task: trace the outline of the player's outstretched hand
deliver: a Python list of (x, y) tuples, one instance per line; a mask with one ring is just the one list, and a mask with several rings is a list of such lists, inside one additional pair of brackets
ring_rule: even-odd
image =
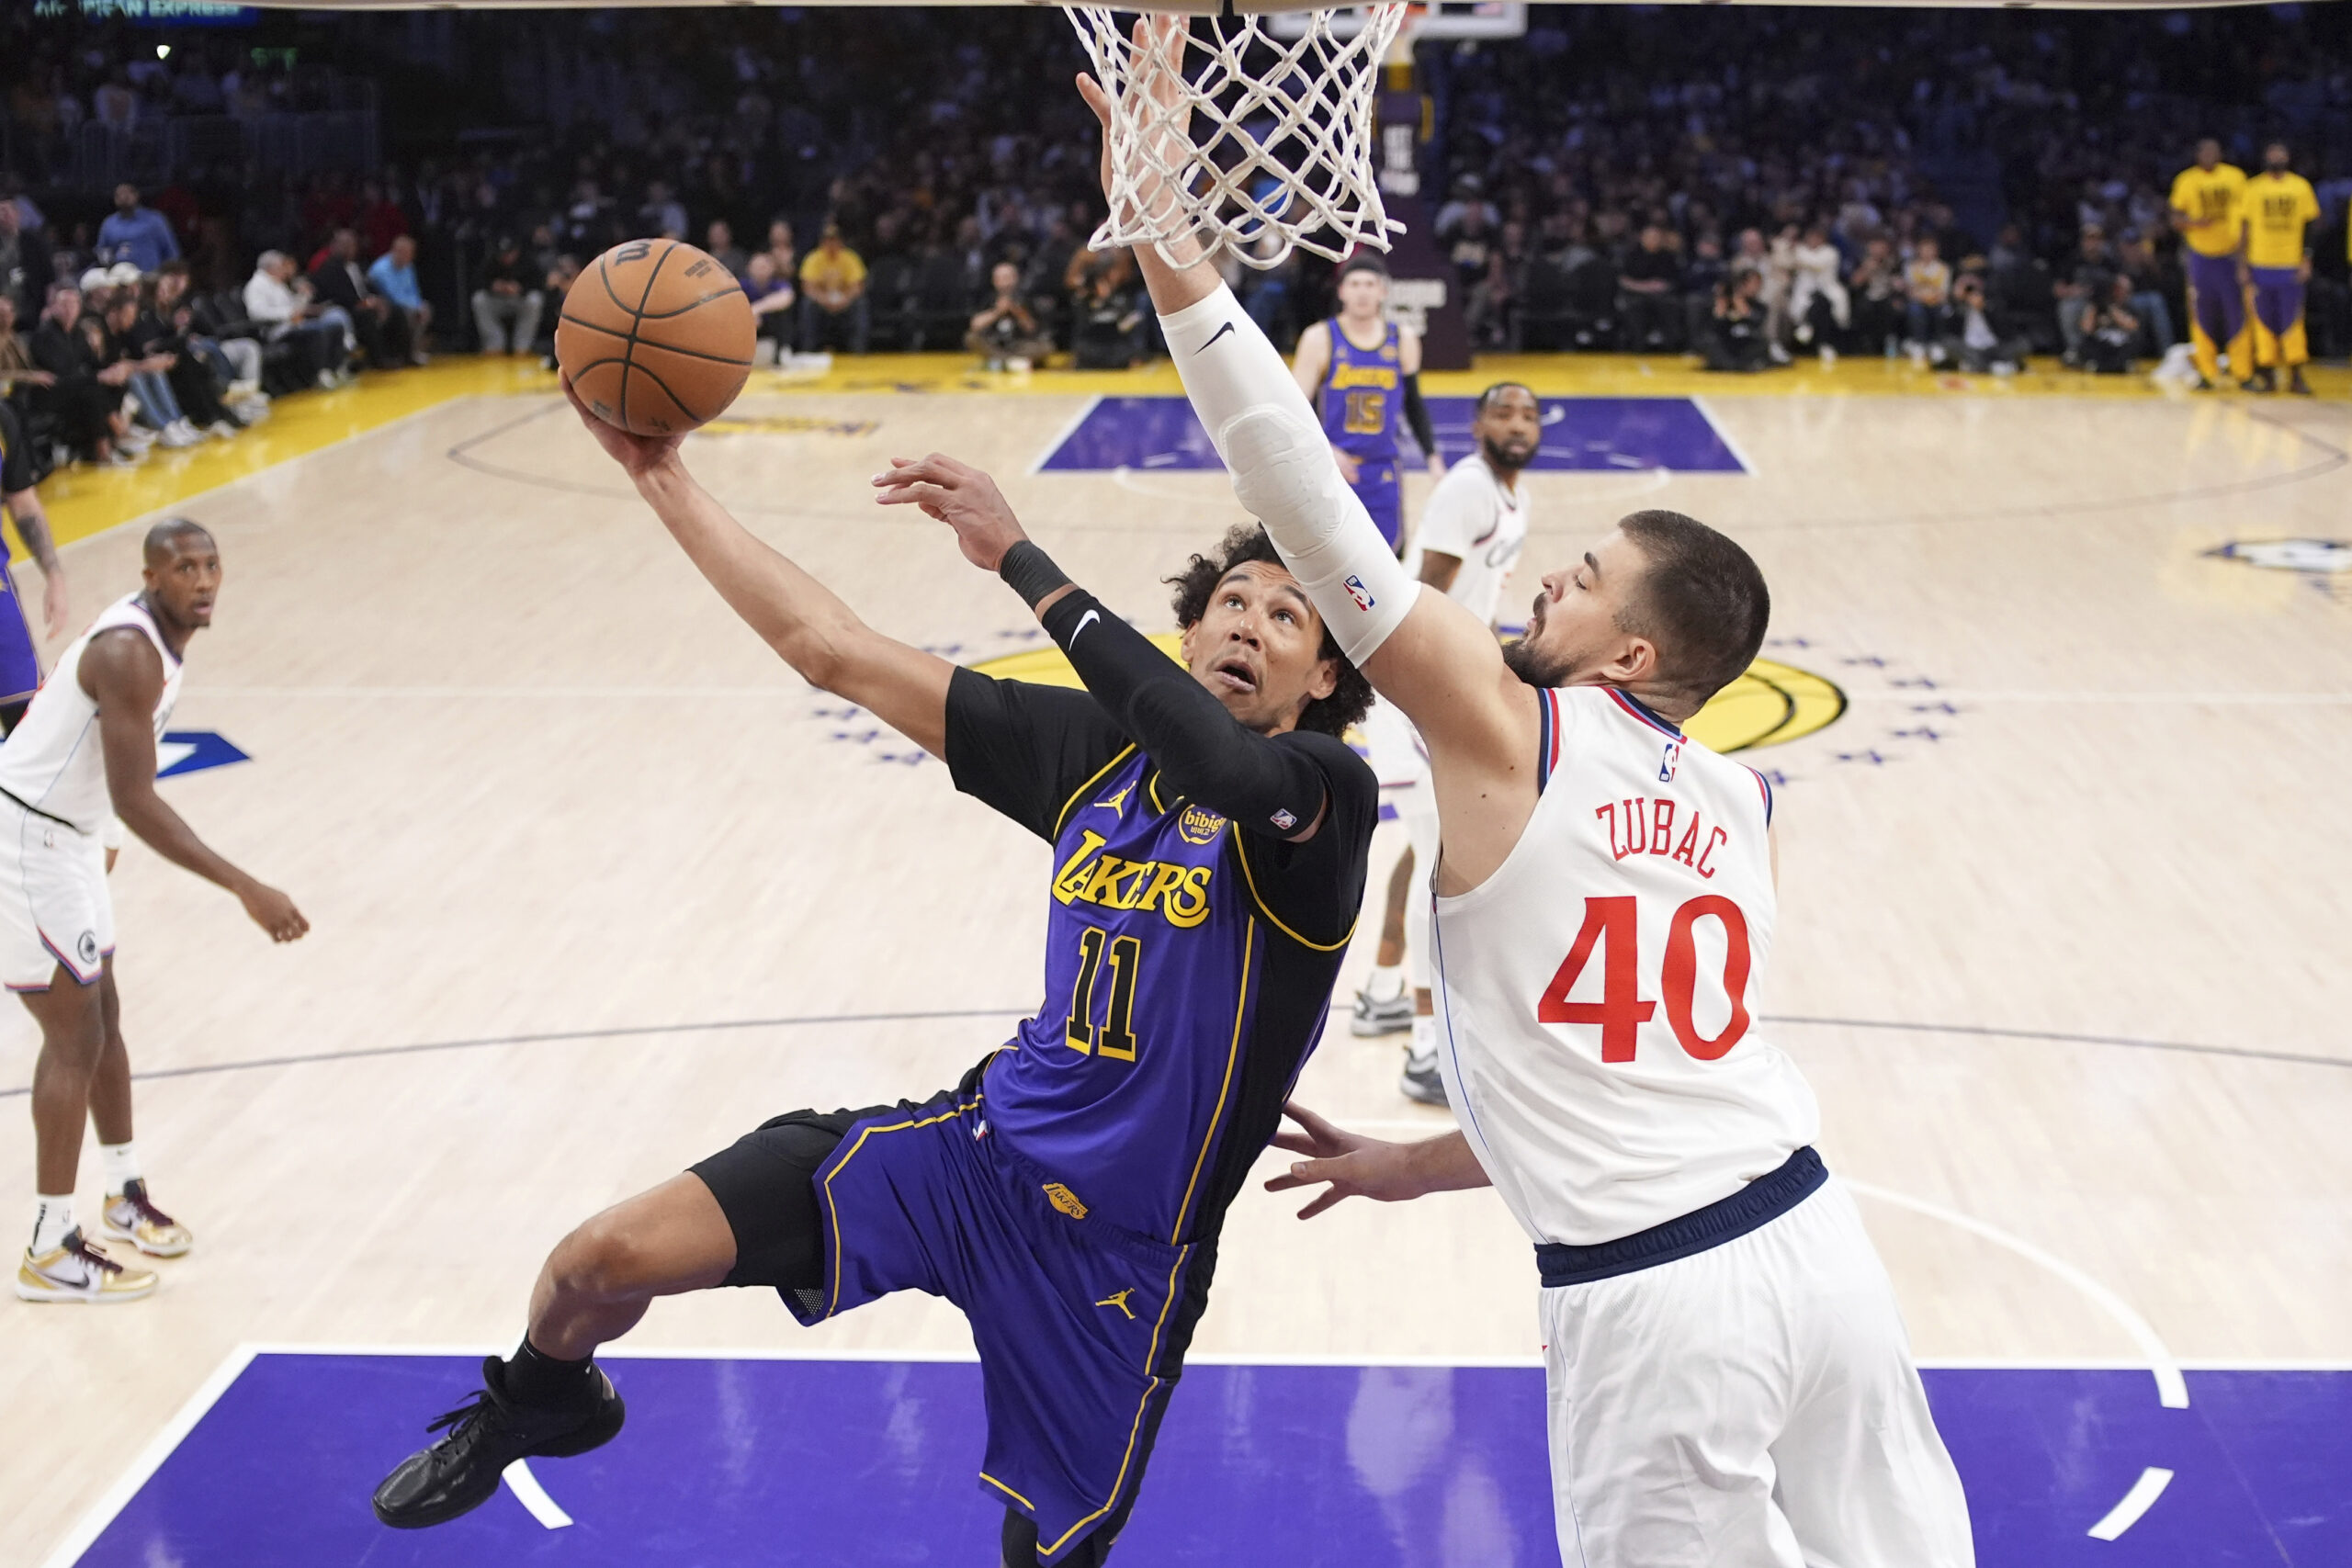
[(879, 505), (916, 505), (928, 515), (952, 526), (965, 558), (985, 570), (997, 571), (1011, 547), (1028, 536), (989, 474), (935, 452), (920, 460), (892, 457), (890, 470), (872, 478)]
[[(1130, 155), (1152, 154), (1145, 165), (1170, 169), (1182, 166), (1189, 156), (1190, 102), (1183, 94), (1182, 69), (1190, 35), (1189, 19), (1182, 16), (1146, 16), (1133, 25), (1132, 73), (1125, 88), (1127, 96), (1143, 95), (1159, 108), (1150, 125), (1151, 146), (1147, 150), (1139, 139)], [(1080, 73), (1076, 79), (1080, 94), (1102, 127), (1100, 178), (1107, 198), (1117, 190), (1113, 169), (1115, 102), (1111, 92), (1091, 73)], [(1158, 218), (1169, 194), (1159, 181), (1147, 175), (1139, 181), (1134, 197), (1138, 204)]]
[(241, 901), (249, 916), (269, 934), (275, 942), (295, 942), (309, 931), (311, 926), (287, 894), (264, 885), (254, 882), (240, 894)]
[(1421, 1196), (1423, 1190), (1414, 1179), (1408, 1145), (1387, 1142), (1341, 1130), (1296, 1102), (1287, 1102), (1283, 1115), (1302, 1130), (1277, 1130), (1272, 1145), (1287, 1152), (1311, 1156), (1293, 1164), (1287, 1172), (1264, 1183), (1269, 1191), (1283, 1191), (1328, 1183), (1328, 1187), (1298, 1213), (1301, 1220), (1311, 1218), (1349, 1197), (1361, 1196), (1378, 1201), (1400, 1201)]
[(674, 456), (686, 433), (660, 437), (637, 436), (597, 417), (578, 395), (568, 374), (560, 375), (564, 392), (586, 429), (633, 479)]

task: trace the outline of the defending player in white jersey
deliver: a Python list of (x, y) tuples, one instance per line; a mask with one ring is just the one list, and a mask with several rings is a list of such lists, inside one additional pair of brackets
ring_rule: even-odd
[[(1350, 1135), (1301, 1111), (1282, 1145), (1308, 1156), (1272, 1187), (1329, 1183), (1303, 1216), (1355, 1194), (1387, 1201), (1491, 1183), (1537, 1245), (1559, 1549), (1577, 1568), (1967, 1568), (1974, 1560), (1965, 1501), (1911, 1361), (1893, 1289), (1848, 1195), (1811, 1148), (1818, 1115), (1809, 1086), (1754, 1023), (1775, 917), (1768, 790), (1761, 778), (1683, 737), (1679, 724), (1746, 668), (1762, 642), (1770, 601), (1756, 564), (1728, 537), (1670, 511), (1635, 513), (1544, 583), (1526, 637), (1508, 649), (1451, 598), (1419, 592), (1346, 485), (1280, 357), (1209, 266), (1191, 265), (1182, 240), (1135, 250), (1188, 395), (1237, 484), (1346, 652), (1426, 739), (1441, 820), (1436, 964), (1446, 1088), (1462, 1132), (1408, 1145)], [(1138, 76), (1172, 105), (1186, 38), (1182, 20), (1137, 23)], [(1107, 126), (1111, 104), (1097, 83), (1080, 88)], [(1148, 212), (1166, 197), (1145, 183), (1136, 197)], [(1176, 166), (1183, 151), (1159, 147), (1155, 167)]]
[(85, 1239), (74, 1218), (74, 1191), (85, 1116), (96, 1125), (106, 1183), (102, 1234), (153, 1257), (176, 1257), (190, 1248), (189, 1233), (150, 1201), (133, 1144), (130, 1075), (115, 985), (113, 914), (105, 874), (105, 834), (116, 815), (162, 856), (230, 890), (276, 942), (293, 942), (309, 927), (288, 896), (259, 883), (209, 850), (155, 791), (156, 746), (176, 703), (187, 641), (209, 622), (221, 575), (212, 536), (195, 522), (168, 518), (146, 535), (144, 590), (111, 604), (65, 652), (0, 750), (0, 980), (21, 998), (43, 1034), (31, 1090), (38, 1169), (34, 1230), (15, 1280), (24, 1301), (105, 1304), (144, 1298), (156, 1288), (154, 1272), (127, 1268)]
[[(1472, 430), (1476, 450), (1453, 465), (1433, 491), (1406, 555), (1407, 574), (1453, 598), (1484, 624), (1494, 625), (1505, 586), (1524, 546), (1531, 513), (1527, 488), (1519, 478), (1541, 446), (1542, 407), (1531, 389), (1507, 381), (1487, 388), (1476, 402)], [(1436, 857), (1438, 821), (1425, 748), (1410, 722), (1394, 704), (1380, 702), (1363, 727), (1385, 804), (1394, 807), (1409, 838), (1391, 874), (1375, 970), (1356, 1000), (1350, 1027), (1358, 1035), (1378, 1035), (1408, 1027), (1413, 1032), (1399, 1089), (1421, 1103), (1443, 1105), (1446, 1098), (1439, 1069), (1429, 969), (1429, 870)]]

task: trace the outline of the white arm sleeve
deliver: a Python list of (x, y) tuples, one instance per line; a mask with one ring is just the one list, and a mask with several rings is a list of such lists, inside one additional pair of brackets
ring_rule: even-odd
[(1408, 576), (1339, 469), (1327, 439), (1281, 356), (1227, 288), (1221, 286), (1209, 297), (1159, 321), (1188, 397), (1233, 479), (1238, 500), (1259, 519), (1349, 659), (1359, 665), (1385, 641), (1416, 602), (1420, 585)]

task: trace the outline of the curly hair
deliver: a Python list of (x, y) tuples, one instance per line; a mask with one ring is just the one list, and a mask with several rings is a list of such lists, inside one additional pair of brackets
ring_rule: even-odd
[[(1244, 523), (1228, 530), (1214, 556), (1195, 554), (1181, 573), (1162, 580), (1174, 590), (1170, 602), (1180, 626), (1189, 629), (1204, 617), (1216, 586), (1235, 567), (1250, 562), (1283, 563), (1262, 525)], [(1341, 652), (1328, 626), (1323, 626), (1319, 657), (1336, 661), (1339, 680), (1331, 695), (1308, 702), (1297, 722), (1297, 728), (1340, 737), (1369, 711), (1374, 694), (1368, 680)]]

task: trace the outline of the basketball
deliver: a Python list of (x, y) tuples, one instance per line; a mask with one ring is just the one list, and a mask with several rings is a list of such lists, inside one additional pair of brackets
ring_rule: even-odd
[(724, 412), (742, 389), (752, 361), (755, 328), (751, 305), (735, 277), (717, 259), (693, 246), (664, 239), (629, 241), (606, 251), (582, 271), (565, 299), (555, 337), (556, 357), (584, 401), (598, 417), (636, 435), (655, 436), (679, 434), (702, 425)]

